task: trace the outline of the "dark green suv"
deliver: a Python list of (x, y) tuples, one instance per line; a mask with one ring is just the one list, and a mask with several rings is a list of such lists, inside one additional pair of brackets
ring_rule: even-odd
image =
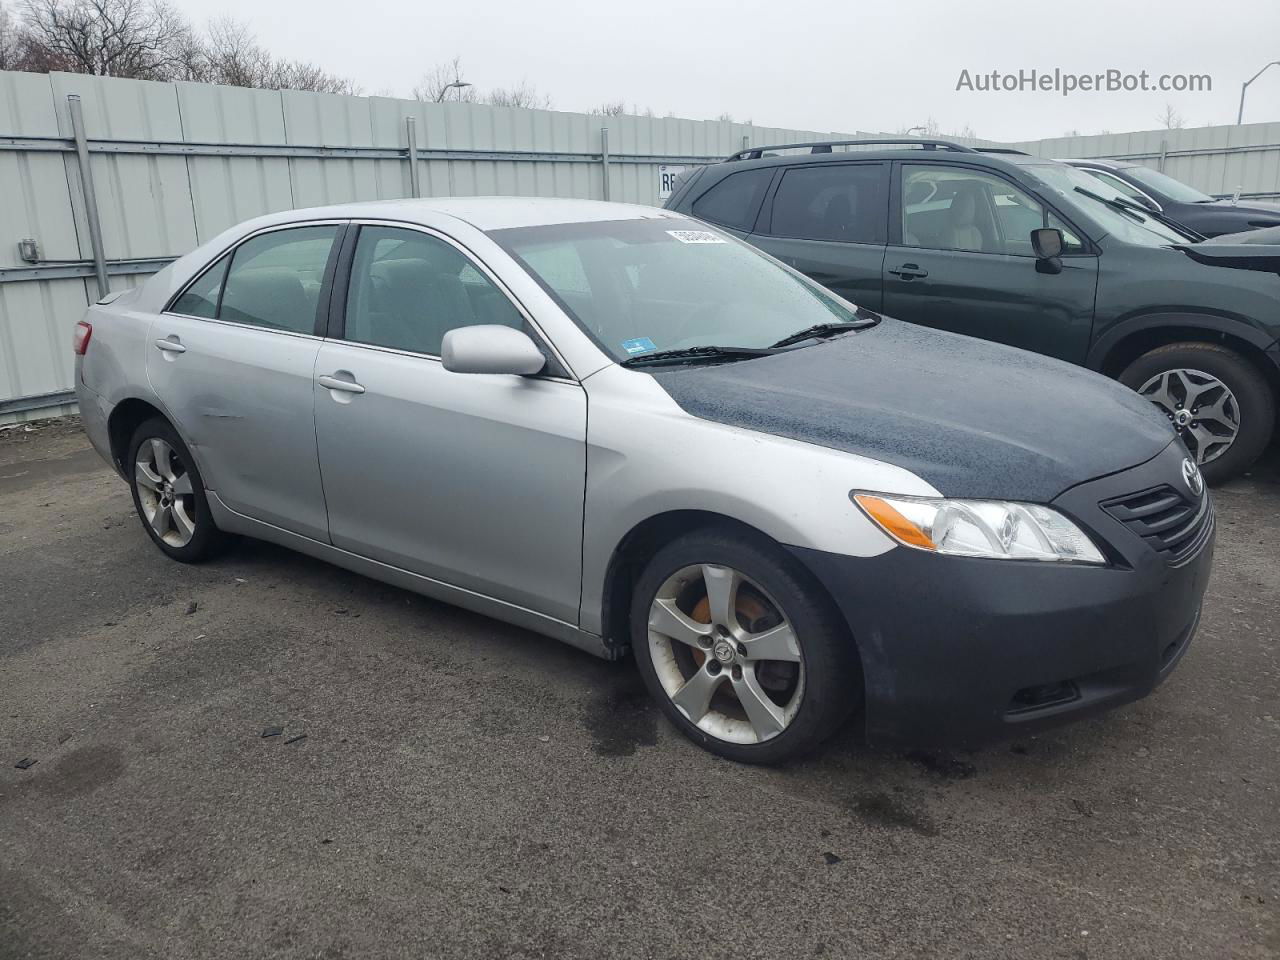
[(1264, 449), (1275, 430), (1280, 366), (1280, 246), (1196, 242), (1195, 236), (1112, 190), (1084, 171), (1012, 151), (980, 151), (941, 141), (841, 141), (753, 148), (720, 163), (696, 169), (678, 184), (666, 206), (728, 229), (857, 304), (915, 323), (994, 340), (1077, 363), (1119, 379), (1157, 404), (1175, 425), (1211, 482), (1245, 471)]

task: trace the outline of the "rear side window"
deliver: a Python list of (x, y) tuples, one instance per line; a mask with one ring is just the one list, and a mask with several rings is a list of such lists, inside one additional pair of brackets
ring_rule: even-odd
[(746, 231), (752, 228), (764, 194), (773, 176), (771, 167), (733, 173), (721, 180), (692, 204), (692, 212), (695, 217), (726, 226)]
[(227, 267), (231, 259), (230, 255), (225, 255), (194, 282), (187, 289), (172, 305), (171, 311), (188, 316), (211, 319), (216, 316), (218, 301)]
[(885, 243), (887, 227), (887, 193), (885, 187), (885, 166), (881, 164), (826, 164), (821, 166), (787, 170), (781, 181), (774, 199), (770, 233), (774, 236), (862, 243)]
[(235, 249), (228, 271), (218, 319), (298, 333), (315, 333), (319, 299), (325, 270), (338, 230), (336, 224), (285, 229), (255, 236)]

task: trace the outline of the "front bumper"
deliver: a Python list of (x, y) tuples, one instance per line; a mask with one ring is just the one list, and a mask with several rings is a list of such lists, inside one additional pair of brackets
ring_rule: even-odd
[(864, 671), (867, 740), (874, 744), (968, 746), (1032, 732), (1138, 699), (1152, 691), (1174, 668), (1195, 633), (1211, 568), (1214, 540), (1212, 506), (1205, 503), (1205, 526), (1193, 550), (1172, 563), (1099, 506), (1101, 502), (1161, 484), (1179, 483), (1183, 449), (1177, 442), (1158, 457), (1134, 469), (1074, 487), (1053, 502), (1096, 538), (1113, 560), (1109, 567), (948, 557), (902, 547), (873, 558), (856, 558), (792, 548), (835, 598), (857, 641)]

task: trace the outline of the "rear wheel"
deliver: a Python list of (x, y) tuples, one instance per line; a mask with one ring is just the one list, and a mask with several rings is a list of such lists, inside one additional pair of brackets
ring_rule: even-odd
[(769, 542), (710, 529), (685, 535), (657, 552), (636, 583), (631, 609), (632, 643), (641, 677), (666, 714), (686, 736), (710, 751), (737, 761), (772, 764), (808, 751), (836, 731), (861, 700), (861, 681), (852, 639), (837, 610), (799, 563)]
[(202, 480), (190, 452), (170, 424), (161, 418), (152, 418), (139, 426), (131, 439), (126, 467), (129, 473), (135, 508), (144, 528), (155, 544), (170, 557), (181, 562), (198, 562), (213, 556), (224, 544), (227, 538), (213, 523)]
[(1238, 353), (1216, 344), (1186, 342), (1163, 346), (1141, 356), (1122, 373), (1119, 380), (1152, 402), (1172, 422), (1209, 483), (1219, 483), (1244, 471), (1258, 458), (1271, 438), (1276, 422), (1275, 398), (1263, 374)]

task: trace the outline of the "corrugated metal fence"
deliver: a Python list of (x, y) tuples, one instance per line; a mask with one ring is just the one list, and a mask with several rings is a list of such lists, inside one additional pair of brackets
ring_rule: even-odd
[[(442, 195), (532, 195), (659, 203), (659, 165), (710, 162), (752, 143), (844, 137), (848, 135), (667, 118), (613, 117), (461, 104), (244, 89), (187, 83), (157, 83), (66, 74), (38, 75), (0, 72), (0, 416), (0, 421), (59, 412), (72, 386), (70, 330), (98, 289), (68, 96), (79, 97), (111, 288), (127, 287), (235, 222), (270, 211), (357, 200)], [(29, 237), (39, 244), (39, 262), (23, 260), (18, 242)], [(415, 143), (416, 165), (408, 161), (410, 135)]]
[(1101, 158), (1131, 160), (1159, 169), (1170, 176), (1215, 196), (1231, 197), (1239, 190), (1242, 197), (1280, 198), (1280, 122), (1171, 130), (1160, 130), (1081, 137), (1066, 137), (1016, 143), (1010, 145), (1045, 158)]
[[(66, 74), (40, 75), (0, 72), (0, 423), (71, 410), (71, 326), (98, 292), (90, 218), (75, 139), (78, 112), (102, 238), (104, 280), (114, 289), (128, 287), (232, 224), (266, 212), (354, 200), (444, 195), (538, 195), (658, 203), (660, 166), (710, 162), (750, 145), (866, 136), (670, 118), (614, 117), (461, 104), (244, 89), (187, 83), (157, 83)], [(1043, 156), (1120, 156), (1141, 159), (1210, 192), (1229, 195), (1240, 185), (1246, 195), (1280, 195), (1280, 123), (1031, 142), (1016, 146)], [(18, 241), (30, 238), (38, 243), (38, 258), (25, 257)]]

